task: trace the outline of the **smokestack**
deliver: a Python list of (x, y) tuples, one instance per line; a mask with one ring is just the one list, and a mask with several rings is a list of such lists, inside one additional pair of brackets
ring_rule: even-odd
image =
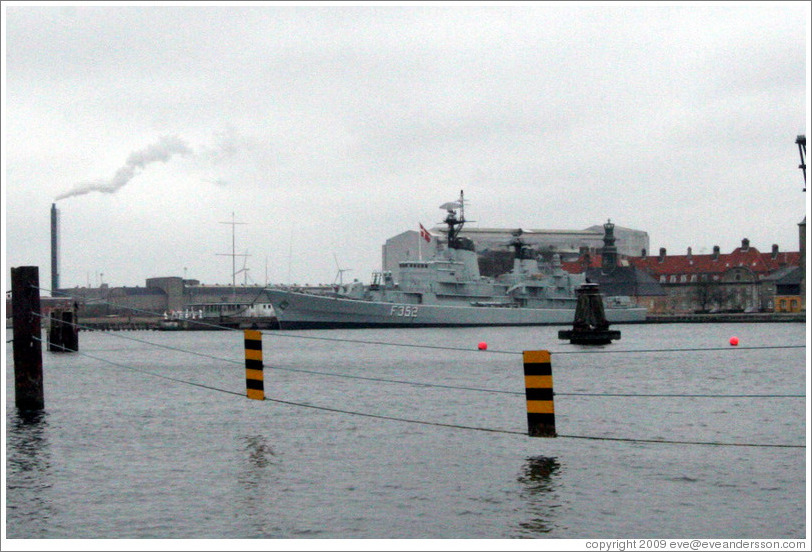
[(55, 297), (60, 284), (59, 283), (59, 212), (56, 207), (55, 203), (52, 203), (51, 216), (51, 296)]

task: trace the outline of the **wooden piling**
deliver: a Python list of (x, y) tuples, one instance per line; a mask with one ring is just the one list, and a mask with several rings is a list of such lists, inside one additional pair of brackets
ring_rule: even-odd
[(11, 268), (12, 290), (13, 343), (13, 353), (15, 384), (15, 406), (22, 411), (42, 410), (44, 406), (42, 352), (41, 341), (42, 332), (38, 267), (28, 267)]
[(75, 313), (73, 309), (56, 309), (50, 312), (48, 331), (48, 350), (51, 352), (73, 352), (78, 351), (78, 327), (75, 321)]

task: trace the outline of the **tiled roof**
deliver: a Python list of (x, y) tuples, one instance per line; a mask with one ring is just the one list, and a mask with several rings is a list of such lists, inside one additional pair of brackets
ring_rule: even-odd
[[(660, 256), (632, 257), (627, 259), (629, 264), (656, 277), (662, 275), (703, 274), (720, 274), (737, 267), (744, 267), (759, 275), (767, 275), (787, 266), (798, 266), (800, 259), (800, 252), (779, 252), (774, 257), (772, 253), (762, 253), (752, 246), (746, 250), (740, 247), (728, 254), (720, 253), (715, 259), (713, 254), (691, 255), (665, 255), (661, 261)], [(563, 268), (571, 273), (582, 273), (584, 268), (584, 260), (582, 256), (578, 261), (562, 263)], [(591, 255), (589, 259), (589, 268), (600, 267), (602, 259), (600, 255)]]
[(720, 274), (737, 267), (746, 268), (755, 273), (765, 275), (775, 271), (785, 266), (798, 265), (800, 258), (800, 252), (778, 252), (774, 257), (772, 253), (762, 253), (752, 246), (744, 250), (740, 247), (727, 254), (720, 253), (717, 257), (711, 254), (699, 255), (665, 255), (661, 263), (660, 256), (651, 256), (644, 258), (631, 258), (628, 262), (654, 275), (691, 274)]

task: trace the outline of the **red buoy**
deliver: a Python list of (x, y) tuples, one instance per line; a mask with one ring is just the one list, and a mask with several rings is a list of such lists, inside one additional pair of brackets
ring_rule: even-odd
[(487, 343), (483, 341), (484, 342), (479, 342), (478, 347), (479, 350), (487, 350), (487, 346), (488, 347)]
[(734, 336), (732, 336), (729, 341), (730, 345), (732, 346), (736, 346), (739, 344), (739, 340), (738, 337)]

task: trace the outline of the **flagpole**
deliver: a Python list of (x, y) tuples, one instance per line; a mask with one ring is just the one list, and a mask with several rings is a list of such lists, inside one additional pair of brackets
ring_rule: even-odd
[(419, 257), (419, 261), (422, 261), (422, 245), (423, 235), (422, 237), (420, 230), (418, 233), (418, 241)]
[(419, 225), (418, 243), (419, 259), (421, 261), (423, 260), (422, 255), (422, 245), (421, 240), (426, 240), (429, 244), (431, 240), (431, 236), (428, 232), (423, 226), (421, 222)]

